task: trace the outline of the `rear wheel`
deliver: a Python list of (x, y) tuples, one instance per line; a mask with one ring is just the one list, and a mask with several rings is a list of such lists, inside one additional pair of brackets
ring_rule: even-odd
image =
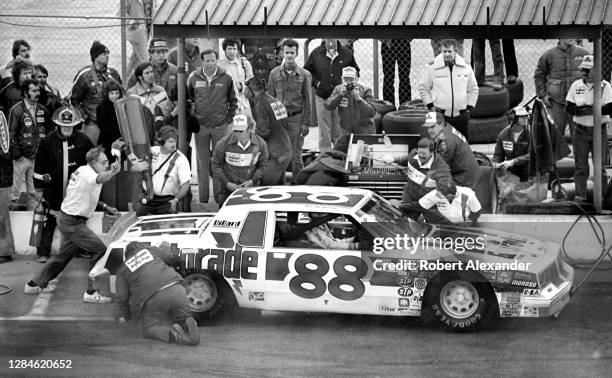
[(193, 316), (198, 322), (203, 322), (217, 320), (225, 313), (228, 307), (228, 299), (226, 295), (226, 291), (221, 280), (213, 276), (207, 272), (189, 273), (185, 278), (188, 284), (187, 296)]

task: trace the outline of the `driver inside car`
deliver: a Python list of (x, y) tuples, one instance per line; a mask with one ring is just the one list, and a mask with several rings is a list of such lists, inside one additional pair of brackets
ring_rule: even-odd
[[(325, 222), (317, 226), (307, 230), (305, 233), (309, 241), (324, 249), (340, 249), (355, 250), (359, 249), (359, 243), (354, 241), (354, 237), (344, 238), (336, 238), (327, 222)], [(329, 214), (315, 213), (308, 213), (313, 223), (319, 218), (327, 216)]]

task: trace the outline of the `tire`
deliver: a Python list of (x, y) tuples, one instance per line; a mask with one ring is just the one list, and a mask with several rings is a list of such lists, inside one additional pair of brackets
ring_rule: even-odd
[(486, 118), (499, 116), (504, 114), (509, 108), (509, 93), (507, 89), (502, 87), (501, 89), (495, 89), (488, 86), (479, 87), (478, 99), (474, 108), (471, 112), (471, 117), (476, 118)]
[(450, 272), (441, 276), (439, 280), (432, 281), (428, 290), (428, 308), (436, 323), (448, 330), (459, 332), (469, 332), (485, 326), (495, 315), (498, 310), (497, 302), (491, 286), (480, 276), (472, 272), (463, 272), (459, 274), (455, 272)]
[(427, 107), (423, 103), (421, 99), (417, 99), (409, 101), (403, 103), (399, 106), (398, 110), (411, 109), (427, 109)]
[(381, 117), (388, 113), (396, 110), (396, 109), (395, 105), (388, 101), (377, 99), (376, 99), (370, 102), (375, 108), (377, 113), (378, 113), (382, 116)]
[(374, 123), (376, 132), (377, 134), (381, 134), (382, 130), (382, 115), (376, 112), (373, 118)]
[(406, 109), (387, 113), (382, 120), (382, 130), (389, 134), (422, 134), (423, 130), (422, 125), (425, 121), (425, 117), (428, 111), (425, 109)]
[(503, 85), (509, 92), (509, 109), (511, 109), (518, 105), (523, 101), (524, 95), (524, 84), (518, 77), (514, 83), (507, 83)]
[(507, 118), (505, 114), (504, 115), (488, 118), (471, 118), (468, 124), (468, 134), (467, 138), (469, 143), (495, 143), (499, 132), (505, 128), (508, 124)]
[(222, 278), (213, 276), (210, 272), (205, 271), (201, 272), (188, 273), (185, 278), (188, 284), (187, 295), (192, 313), (193, 317), (199, 323), (203, 323), (220, 320), (228, 311), (234, 307), (235, 299), (232, 301), (233, 295), (229, 294), (230, 290), (226, 285)]

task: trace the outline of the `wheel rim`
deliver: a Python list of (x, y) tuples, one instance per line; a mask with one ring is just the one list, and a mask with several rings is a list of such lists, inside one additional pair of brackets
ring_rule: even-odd
[(218, 294), (217, 288), (213, 280), (209, 276), (201, 274), (193, 274), (185, 278), (189, 286), (187, 291), (187, 295), (190, 306), (194, 312), (203, 312), (208, 310), (213, 307), (217, 300)]
[(477, 290), (471, 283), (461, 280), (456, 280), (447, 283), (441, 290), (440, 299), (440, 304), (446, 313), (455, 318), (462, 319), (466, 318), (474, 314), (477, 310), (479, 302), (479, 296)]

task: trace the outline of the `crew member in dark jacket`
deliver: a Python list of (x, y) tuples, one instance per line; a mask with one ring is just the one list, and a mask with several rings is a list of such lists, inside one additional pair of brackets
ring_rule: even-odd
[(54, 232), (57, 224), (56, 215), (59, 211), (70, 176), (79, 167), (86, 164), (86, 153), (94, 147), (87, 135), (74, 129), (83, 122), (76, 109), (70, 106), (58, 108), (53, 117), (53, 122), (57, 125), (57, 129), (48, 134), (41, 142), (37, 153), (34, 171), (34, 184), (36, 188), (38, 198), (41, 190), (47, 209), (46, 220), (43, 227), (41, 245), (37, 247), (38, 262), (44, 263), (49, 259)]
[(167, 342), (193, 346), (198, 344), (200, 339), (199, 330), (195, 321), (192, 317), (186, 290), (187, 284), (173, 268), (179, 265), (179, 257), (171, 252), (164, 243), (160, 247), (150, 246), (137, 242), (131, 242), (125, 248), (125, 260), (117, 270), (117, 300), (121, 314), (118, 321), (122, 323), (133, 317), (137, 319), (142, 318), (143, 336), (149, 338), (161, 340)]
[(13, 181), (13, 161), (10, 152), (10, 145), (8, 132), (0, 134), (0, 263), (4, 263), (10, 261), (15, 252), (14, 240), (13, 238), (9, 210), (10, 194)]
[(528, 116), (529, 114), (525, 108), (521, 106), (517, 106), (512, 111), (514, 118), (512, 124), (503, 129), (498, 136), (492, 162), (494, 167), (506, 170), (520, 178), (520, 182), (528, 180), (529, 146), (531, 138), (530, 132), (527, 130)]
[(410, 152), (407, 164), (407, 182), (404, 187), (402, 202), (407, 203), (417, 201), (432, 190), (436, 189), (436, 182), (443, 178), (451, 178), (450, 168), (441, 156), (435, 153), (433, 140), (428, 137), (423, 137), (418, 141), (417, 148)]

